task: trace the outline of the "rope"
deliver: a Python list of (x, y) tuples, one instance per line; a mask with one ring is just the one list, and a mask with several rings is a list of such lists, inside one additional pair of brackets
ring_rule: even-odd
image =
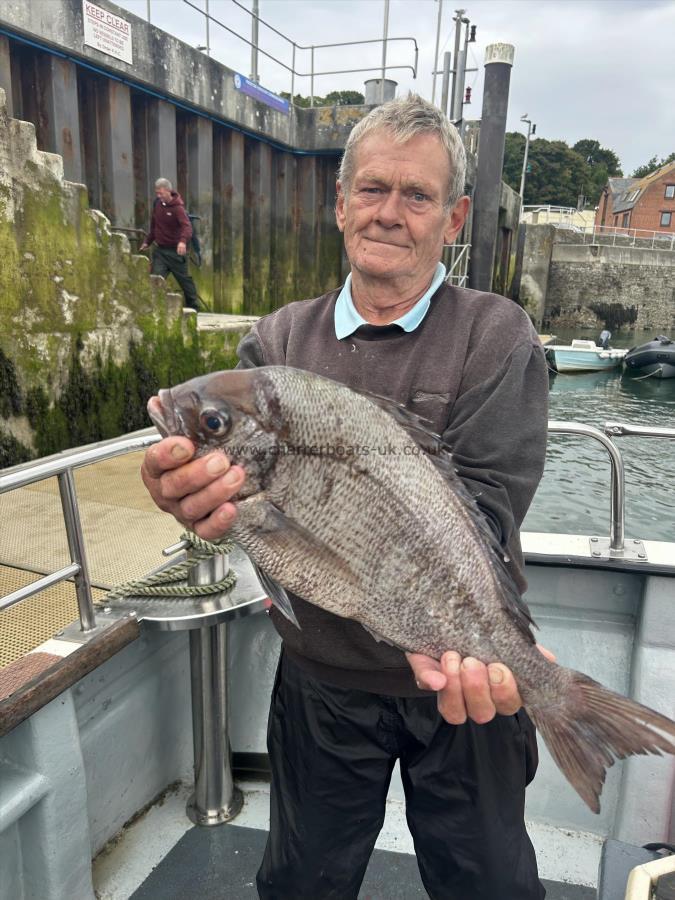
[(236, 582), (236, 574), (231, 568), (220, 581), (212, 584), (193, 586), (187, 584), (188, 574), (199, 562), (216, 554), (229, 554), (233, 548), (233, 542), (227, 539), (216, 542), (210, 542), (202, 539), (192, 532), (187, 531), (181, 534), (180, 539), (189, 542), (193, 552), (190, 559), (167, 568), (159, 572), (134, 581), (126, 582), (112, 589), (106, 597), (106, 602), (125, 596), (174, 598), (196, 597), (214, 594), (230, 590)]
[(660, 367), (650, 373), (645, 374), (645, 375), (637, 377), (630, 379), (634, 381), (643, 380), (650, 377), (656, 376), (662, 373), (663, 369), (664, 368)]

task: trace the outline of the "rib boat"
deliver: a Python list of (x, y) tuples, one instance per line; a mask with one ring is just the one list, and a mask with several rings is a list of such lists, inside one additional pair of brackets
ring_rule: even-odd
[(665, 336), (661, 335), (644, 344), (631, 348), (624, 358), (625, 371), (632, 376), (649, 376), (659, 378), (670, 378), (675, 377), (675, 341)]
[[(208, 557), (181, 536), (174, 520), (151, 505), (137, 475), (142, 450), (160, 438), (152, 428), (127, 436), (18, 466), (0, 473), (0, 513), (5, 524), (0, 540), (0, 781), (0, 899), (5, 900), (198, 900), (256, 898), (255, 878), (268, 828), (267, 711), (280, 644), (266, 612), (267, 595), (240, 549)], [(673, 718), (675, 714), (675, 542), (625, 538), (623, 442), (637, 434), (664, 441), (675, 438), (675, 429), (608, 423), (603, 430), (578, 423), (551, 421), (552, 441), (580, 434), (604, 447), (610, 459), (606, 535), (523, 533), (529, 605), (540, 630), (537, 638), (565, 663)], [(642, 844), (674, 841), (675, 757), (644, 756), (618, 763), (609, 770), (598, 815), (592, 814), (565, 780), (540, 741), (540, 768), (527, 794), (526, 818), (549, 900), (624, 900), (626, 859), (641, 865), (657, 856)], [(401, 779), (395, 771), (389, 794), (386, 817), (360, 896), (392, 900), (425, 897), (406, 826)], [(197, 596), (178, 598), (144, 595), (137, 582), (166, 577), (166, 567), (189, 556), (196, 562), (187, 577)], [(236, 586), (224, 589), (230, 569), (237, 575)]]

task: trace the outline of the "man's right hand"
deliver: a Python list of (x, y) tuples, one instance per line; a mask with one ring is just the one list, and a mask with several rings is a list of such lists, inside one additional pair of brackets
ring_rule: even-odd
[(153, 500), (160, 509), (170, 513), (182, 524), (206, 540), (218, 540), (231, 526), (236, 516), (236, 505), (230, 501), (242, 487), (245, 477), (244, 469), (231, 463), (224, 453), (216, 451), (206, 456), (194, 459), (195, 445), (186, 437), (167, 437), (147, 450), (141, 469), (142, 479)]
[(139, 252), (147, 249), (149, 245), (145, 242), (143, 242), (139, 248)]

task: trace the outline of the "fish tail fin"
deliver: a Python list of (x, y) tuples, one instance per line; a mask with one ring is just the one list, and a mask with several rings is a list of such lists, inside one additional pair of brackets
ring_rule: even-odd
[(526, 708), (557, 764), (571, 784), (593, 812), (598, 813), (600, 809), (599, 799), (607, 770), (615, 760), (638, 754), (650, 754), (675, 753), (675, 722), (662, 714), (609, 690), (582, 673), (567, 669), (568, 684), (559, 701), (545, 707)]

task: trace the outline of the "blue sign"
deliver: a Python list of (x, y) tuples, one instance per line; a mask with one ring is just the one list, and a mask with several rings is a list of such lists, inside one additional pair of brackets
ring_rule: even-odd
[(290, 115), (290, 103), (282, 98), (238, 73), (234, 73), (234, 84), (236, 89), (249, 96), (287, 115)]

